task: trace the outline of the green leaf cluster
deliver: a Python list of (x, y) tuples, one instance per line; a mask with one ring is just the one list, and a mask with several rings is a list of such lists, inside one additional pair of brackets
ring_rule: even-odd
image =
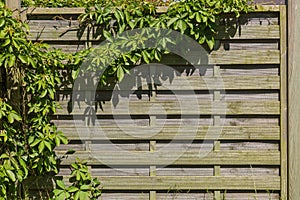
[(53, 191), (54, 195), (54, 199), (59, 200), (63, 200), (67, 199), (74, 200), (94, 200), (99, 199), (97, 198), (101, 196), (101, 192), (100, 183), (97, 178), (92, 178), (88, 169), (86, 162), (83, 162), (78, 159), (75, 163), (71, 165), (71, 176), (69, 180), (69, 186), (66, 186), (65, 182), (61, 180), (56, 180), (56, 189)]
[[(81, 1), (75, 0), (22, 0), (22, 6), (27, 7), (33, 6), (34, 7), (91, 7), (95, 5), (95, 4), (110, 3), (113, 1), (103, 0), (79, 0)], [(159, 1), (146, 0), (147, 3), (148, 2), (154, 3), (157, 5), (166, 5), (170, 2), (169, 1), (157, 0)], [(128, 3), (128, 1), (122, 0), (114, 0), (113, 2), (118, 5)], [(146, 1), (139, 0), (131, 0), (131, 2), (136, 2), (140, 1), (141, 2), (145, 2)]]
[[(176, 41), (169, 37), (161, 38), (157, 46), (143, 49), (139, 44), (145, 42), (145, 38), (140, 37), (143, 36), (149, 39), (157, 39), (158, 37), (150, 34), (146, 36), (142, 34), (136, 36), (131, 43), (127, 42), (118, 45), (114, 39), (121, 35), (124, 31), (150, 27), (150, 28), (174, 30), (190, 37), (212, 50), (215, 45), (215, 41), (214, 37), (218, 32), (223, 14), (232, 13), (238, 18), (241, 13), (245, 13), (251, 10), (247, 0), (185, 0), (177, 2), (172, 2), (165, 13), (157, 13), (157, 4), (146, 2), (137, 1), (123, 2), (119, 1), (103, 2), (97, 4), (92, 8), (87, 8), (85, 13), (80, 16), (81, 29), (95, 29), (94, 37), (107, 41), (114, 42), (114, 48), (110, 48), (97, 59), (98, 70), (109, 62), (110, 68), (109, 72), (104, 73), (102, 79), (104, 84), (108, 76), (114, 76), (117, 81), (121, 81), (126, 73), (132, 66), (143, 63), (149, 63), (154, 60), (159, 61), (163, 55), (168, 53), (165, 47), (171, 43), (176, 44)], [(135, 50), (138, 45), (140, 50), (133, 51), (126, 53), (121, 56), (115, 56), (118, 55), (118, 49), (124, 49), (124, 46)], [(108, 60), (114, 56), (115, 62), (111, 63)]]
[(61, 83), (59, 69), (64, 67), (63, 61), (65, 57), (59, 50), (49, 50), (46, 44), (33, 43), (27, 40), (28, 30), (28, 26), (19, 20), (12, 17), (12, 12), (5, 8), (4, 4), (0, 2), (0, 71), (5, 74), (7, 79), (6, 89), (0, 98), (0, 118), (1, 122), (0, 127), (0, 199), (15, 199), (23, 197), (22, 186), (23, 182), (30, 177), (36, 177), (58, 172), (58, 167), (57, 156), (55, 155), (54, 148), (62, 143), (68, 143), (67, 138), (60, 132), (56, 128), (50, 121), (49, 115), (55, 112), (58, 107), (55, 101), (55, 94), (57, 86)]

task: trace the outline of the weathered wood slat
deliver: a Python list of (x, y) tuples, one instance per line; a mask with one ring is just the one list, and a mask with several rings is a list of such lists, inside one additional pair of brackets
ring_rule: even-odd
[[(149, 131), (149, 127), (126, 127), (109, 126), (99, 127), (100, 126), (82, 127), (78, 126), (76, 127), (58, 126), (58, 130), (63, 132), (67, 136), (69, 140), (115, 140), (128, 140), (132, 141), (137, 140), (193, 140), (217, 140), (215, 139), (222, 140), (280, 140), (280, 128), (274, 126), (270, 127), (266, 126), (233, 126), (215, 127), (207, 126), (171, 127), (151, 127), (151, 131), (155, 132), (157, 134), (147, 136)], [(131, 135), (125, 134), (129, 132), (133, 134)]]
[(98, 108), (96, 111), (94, 106), (89, 106), (84, 102), (80, 102), (80, 108), (77, 102), (74, 102), (74, 106), (71, 113), (69, 113), (71, 106), (68, 102), (59, 102), (62, 108), (63, 109), (58, 109), (56, 114), (61, 115), (88, 115), (89, 111), (94, 112), (98, 115), (143, 115), (151, 114), (156, 115), (209, 115), (213, 114), (224, 115), (240, 115), (244, 114), (257, 115), (276, 115), (280, 114), (280, 101), (233, 101), (207, 102), (203, 102), (194, 100), (189, 102), (181, 102), (173, 101), (163, 102), (165, 101), (147, 102), (144, 101), (140, 102), (136, 101), (132, 102), (119, 102), (115, 108), (112, 102), (107, 102), (101, 105), (102, 109), (98, 106)]
[(210, 54), (209, 59), (209, 64), (227, 65), (234, 64), (279, 64), (280, 62), (280, 52), (277, 50), (232, 50), (230, 51), (214, 51)]
[[(27, 14), (34, 15), (46, 15), (44, 14), (53, 15), (79, 15), (85, 13), (85, 8), (45, 8), (39, 7), (33, 8), (35, 7), (32, 7), (28, 8), (23, 8), (23, 10), (21, 10)], [(254, 10), (255, 8), (254, 12), (269, 12), (271, 11), (276, 12), (274, 11), (279, 11), (279, 6), (277, 5), (255, 5)], [(168, 7), (164, 6), (160, 6), (157, 10), (158, 13), (163, 13), (167, 11)]]
[[(218, 77), (208, 76), (199, 76), (192, 74), (192, 76), (180, 75), (175, 75), (177, 71), (173, 70), (169, 75), (166, 73), (164, 79), (161, 78), (160, 79), (152, 82), (157, 85), (157, 89), (161, 91), (166, 90), (180, 91), (181, 90), (276, 90), (280, 89), (280, 76), (247, 76), (243, 75), (239, 76), (234, 75)], [(124, 81), (120, 83), (122, 90), (141, 90), (141, 88), (148, 91), (150, 82), (143, 78), (140, 79), (139, 88), (136, 87), (137, 83), (133, 76), (129, 75), (125, 75)], [(61, 94), (65, 91), (68, 93), (72, 92), (70, 89), (68, 90), (63, 90), (59, 91)], [(170, 70), (167, 67), (165, 70), (166, 71)], [(126, 92), (132, 93), (133, 92), (127, 91), (123, 91)], [(68, 88), (72, 88), (71, 84)], [(74, 92), (80, 92), (75, 90), (74, 88)], [(123, 83), (130, 83), (126, 85)], [(161, 70), (164, 72), (164, 69)]]
[[(227, 51), (222, 50), (218, 51), (213, 51), (207, 56), (208, 62), (206, 63), (191, 63), (195, 65), (202, 64), (206, 64), (215, 65), (213, 64), (222, 65), (226, 65), (249, 64), (279, 64), (280, 62), (280, 51), (278, 50), (229, 50)], [(172, 55), (167, 55), (165, 56), (164, 56), (161, 62), (164, 64), (173, 65), (188, 65), (189, 63), (185, 60), (179, 57), (175, 57)], [(190, 58), (195, 60), (197, 58), (201, 55), (203, 60), (205, 60), (205, 57), (202, 52), (196, 53), (198, 52), (191, 52), (189, 55)]]
[[(76, 158), (83, 160), (87, 160), (88, 165), (129, 165), (134, 166), (157, 165), (204, 165), (280, 165), (280, 151), (216, 151), (210, 152), (188, 151), (184, 151), (184, 149), (178, 152), (174, 151), (172, 152), (164, 150), (159, 151), (155, 152), (135, 151), (121, 151), (123, 150), (115, 151), (89, 151), (91, 152), (83, 151), (77, 151), (73, 154), (68, 156), (66, 159), (62, 159), (61, 164), (64, 165), (69, 165), (75, 162)], [(57, 155), (63, 155), (65, 152), (57, 151)]]
[[(279, 25), (258, 26), (254, 26), (242, 25), (237, 28), (235, 34), (231, 33), (230, 36), (226, 33), (218, 32), (220, 33), (215, 35), (215, 39), (235, 39), (233, 40), (240, 39), (246, 39), (244, 40), (253, 39), (258, 39), (256, 40), (265, 39), (269, 39), (267, 40), (274, 39), (279, 39)], [(225, 29), (219, 28), (219, 30), (223, 30)]]
[[(235, 190), (239, 191), (244, 190), (251, 190), (276, 191), (280, 190), (280, 176), (221, 176), (217, 177), (211, 176), (157, 176), (153, 177), (141, 176), (93, 176), (98, 178), (102, 185), (104, 191), (109, 190), (129, 191), (152, 190), (162, 190), (166, 191), (173, 190), (206, 190), (204, 191), (217, 189), (220, 190)], [(35, 189), (49, 189), (53, 188), (53, 182), (50, 178), (44, 177), (41, 177), (33, 179), (27, 180), (25, 184), (26, 188)], [(66, 183), (68, 183), (69, 179), (68, 175), (63, 177), (57, 177), (57, 179), (63, 178)]]
[(27, 8), (23, 8), (23, 10), (22, 11), (26, 13), (28, 15), (79, 15), (85, 13), (85, 8), (70, 8), (66, 7), (62, 8), (53, 8), (35, 7), (31, 7)]
[[(93, 30), (88, 37), (88, 34), (86, 30), (82, 35), (78, 35), (78, 26), (72, 27), (65, 26), (65, 23), (61, 24), (54, 21), (53, 20), (53, 24), (50, 20), (48, 26), (36, 25), (30, 25), (30, 35), (29, 40), (50, 41), (65, 41), (65, 42), (82, 40), (81, 41), (91, 40), (89, 41), (95, 41), (99, 40), (102, 36), (93, 36)], [(251, 26), (243, 25), (239, 27), (235, 31), (229, 34), (221, 31), (215, 37), (215, 39), (279, 39), (279, 25), (259, 26)]]
[[(174, 90), (177, 88), (181, 90), (240, 90), (247, 90), (252, 89), (250, 90), (269, 89), (279, 89), (280, 83), (279, 76), (234, 76), (212, 77), (204, 76), (200, 77), (194, 76), (175, 76), (170, 82), (170, 78), (166, 80), (159, 79), (160, 84), (164, 87), (156, 86), (160, 89), (166, 88), (163, 86), (169, 86), (165, 89), (170, 88)], [(142, 82), (142, 85), (147, 85), (147, 82)]]
[(288, 99), (287, 94), (288, 96), (287, 77), (287, 69), (288, 67), (287, 62), (288, 58), (287, 45), (287, 15), (286, 6), (280, 6), (280, 40), (281, 62), (280, 68), (281, 74), (281, 86), (280, 90), (281, 108), (280, 124), (281, 128), (281, 141), (280, 145), (281, 155), (281, 169), (280, 173), (281, 177), (281, 197), (285, 198), (288, 197), (288, 147), (288, 120), (287, 115)]
[(226, 190), (269, 190), (280, 190), (280, 178), (277, 176), (264, 176), (236, 177), (232, 176), (226, 177), (212, 177), (194, 176), (190, 177), (172, 176), (174, 177), (168, 176), (144, 177), (134, 177), (130, 176), (120, 177), (114, 177), (111, 176), (107, 177), (98, 177), (101, 182), (104, 190), (173, 190), (211, 190), (215, 189)]

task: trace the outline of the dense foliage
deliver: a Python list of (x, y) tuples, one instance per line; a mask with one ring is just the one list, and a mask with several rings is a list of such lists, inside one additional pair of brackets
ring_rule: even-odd
[[(118, 1), (104, 2), (95, 5), (95, 7), (86, 9), (86, 13), (80, 16), (81, 31), (95, 29), (93, 37), (108, 41), (116, 37), (126, 31), (149, 27), (157, 30), (164, 29), (168, 29), (177, 31), (192, 38), (212, 50), (215, 44), (214, 34), (218, 34), (218, 28), (222, 22), (223, 31), (226, 35), (226, 31), (232, 24), (227, 24), (221, 21), (221, 14), (228, 13), (234, 13), (238, 18), (242, 12), (248, 12), (251, 8), (246, 0), (185, 0), (171, 3), (166, 13), (158, 13), (156, 5), (150, 2), (137, 1), (127, 2)], [(140, 63), (148, 63), (155, 60), (160, 61), (163, 55), (168, 53), (167, 45), (176, 43), (172, 37), (165, 36), (158, 39), (157, 35), (150, 34), (137, 35), (135, 39), (131, 37), (132, 43), (124, 41), (117, 47), (115, 42), (108, 47), (110, 56), (103, 55), (98, 51), (102, 55), (97, 57), (95, 62), (97, 66), (104, 66), (113, 55), (118, 55), (119, 49), (123, 46), (131, 47), (135, 49), (137, 41), (145, 43), (146, 40), (154, 39), (159, 42), (158, 47), (152, 48), (141, 48), (138, 50), (129, 52), (115, 58), (114, 62), (110, 64), (109, 70), (103, 72), (102, 81), (105, 85), (107, 76), (115, 76), (116, 81), (121, 81), (125, 73), (127, 73), (130, 67)], [(78, 74), (78, 71), (73, 74)]]
[(27, 25), (11, 17), (12, 13), (1, 4), (0, 15), (0, 65), (8, 80), (5, 88), (7, 92), (1, 97), (0, 102), (1, 111), (0, 114), (1, 124), (0, 173), (0, 196), (4, 199), (13, 199), (21, 195), (19, 193), (22, 182), (29, 176), (43, 176), (52, 172), (57, 173), (57, 159), (53, 150), (60, 143), (67, 143), (67, 139), (60, 132), (56, 131), (56, 127), (50, 123), (49, 114), (55, 112), (57, 106), (54, 100), (55, 87), (60, 82), (58, 70), (62, 65), (59, 53), (48, 51), (44, 45), (32, 43), (26, 39), (28, 29)]
[(34, 6), (35, 7), (92, 7), (97, 4), (102, 4), (113, 3), (116, 5), (127, 4), (125, 3), (130, 4), (130, 2), (139, 2), (137, 1), (143, 2), (147, 2), (152, 3), (156, 5), (167, 5), (171, 2), (167, 1), (157, 0), (145, 0), (147, 1), (139, 0), (129, 0), (131, 1), (119, 0), (110, 1), (106, 0), (79, 0), (81, 1), (75, 0), (22, 0), (22, 5), (26, 7)]
[(92, 179), (92, 178), (85, 163), (80, 161), (81, 160), (77, 160), (76, 163), (72, 164), (71, 167), (72, 170), (70, 180), (68, 181), (72, 184), (70, 186), (66, 186), (63, 180), (58, 180), (56, 181), (57, 187), (53, 192), (54, 194), (54, 198), (57, 200), (73, 199), (76, 200), (78, 199), (83, 200), (95, 200), (101, 195), (101, 191), (99, 187), (100, 183), (96, 178)]
[(65, 65), (63, 63), (66, 59), (66, 55), (58, 50), (49, 50), (45, 44), (33, 43), (27, 40), (27, 35), (28, 29), (27, 25), (12, 17), (12, 12), (4, 8), (4, 4), (0, 4), (0, 64), (2, 72), (6, 75), (7, 81), (5, 85), (5, 91), (0, 99), (0, 120), (1, 118), (0, 130), (0, 199), (15, 199), (23, 197), (22, 184), (28, 177), (46, 176), (58, 173), (58, 169), (57, 156), (55, 155), (54, 148), (62, 143), (67, 144), (67, 139), (61, 132), (57, 131), (55, 126), (50, 123), (49, 115), (55, 112), (58, 106), (54, 100), (55, 96), (56, 88), (61, 81), (60, 78), (59, 69), (63, 69)]
[[(154, 60), (160, 61), (163, 55), (167, 53), (166, 46), (175, 42), (165, 35), (161, 37), (150, 35), (146, 30), (139, 35), (128, 36), (125, 40), (112, 40), (119, 35), (129, 30), (148, 27), (167, 30), (172, 29), (189, 36), (211, 49), (215, 46), (214, 35), (218, 32), (217, 27), (220, 23), (220, 14), (227, 13), (235, 13), (237, 17), (242, 13), (250, 10), (246, 0), (187, 0), (170, 4), (168, 11), (164, 13), (157, 13), (157, 6), (162, 2), (126, 1), (109, 1), (93, 0), (79, 1), (71, 0), (67, 1), (48, 0), (40, 1), (24, 0), (22, 5), (31, 6), (47, 6), (56, 7), (71, 6), (75, 7), (82, 6), (94, 6), (93, 10), (87, 7), (86, 13), (80, 16), (81, 31), (88, 30), (92, 28), (99, 30), (94, 37), (109, 41), (104, 49), (96, 50), (92, 48), (73, 54), (67, 54), (57, 50), (50, 50), (47, 45), (39, 43), (33, 43), (27, 39), (29, 29), (27, 25), (19, 20), (12, 17), (11, 11), (5, 8), (4, 3), (0, 3), (0, 69), (7, 80), (0, 98), (0, 199), (15, 199), (25, 197), (22, 188), (22, 183), (30, 177), (53, 175), (58, 174), (59, 164), (54, 148), (62, 143), (67, 144), (67, 139), (50, 121), (50, 116), (59, 107), (55, 101), (55, 93), (57, 88), (62, 86), (64, 81), (61, 74), (62, 69), (68, 71), (68, 84), (73, 82), (81, 70), (79, 67), (89, 53), (94, 51), (95, 56), (87, 69), (97, 70), (109, 65), (106, 71), (102, 74), (101, 85), (108, 85), (107, 77), (114, 77), (115, 82), (120, 81), (132, 66), (142, 63), (148, 63)], [(69, 187), (63, 181), (57, 180), (57, 187), (53, 192), (53, 199), (95, 199), (101, 194), (98, 181), (92, 179), (85, 164), (78, 161), (72, 165), (72, 172)], [(151, 48), (142, 48), (144, 43), (152, 37), (158, 38), (159, 44)], [(134, 50), (123, 53), (118, 51), (122, 45)], [(139, 42), (140, 48), (136, 49), (137, 41)]]

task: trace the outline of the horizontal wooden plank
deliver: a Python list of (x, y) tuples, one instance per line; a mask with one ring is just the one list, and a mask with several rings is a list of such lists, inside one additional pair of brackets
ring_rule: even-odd
[[(168, 127), (164, 126), (163, 128), (159, 127), (151, 127), (151, 131), (155, 132), (155, 135), (149, 133), (149, 127), (141, 127), (137, 128), (136, 126), (129, 127), (123, 126), (119, 127), (115, 126), (93, 126), (87, 127), (75, 126), (71, 127), (58, 125), (58, 130), (63, 132), (69, 140), (111, 140), (109, 141), (118, 140), (132, 140), (130, 141), (139, 140), (137, 141), (146, 140), (217, 140), (215, 139), (222, 140), (280, 140), (280, 131), (279, 126), (273, 127), (275, 126), (226, 126), (222, 127), (208, 126), (196, 126), (182, 127), (178, 126)], [(131, 133), (133, 134), (126, 134)]]
[[(175, 69), (165, 68), (167, 69), (156, 67), (157, 78), (152, 83), (156, 85), (158, 91), (173, 90), (171, 91), (188, 90), (253, 90), (276, 90), (280, 89), (280, 77), (276, 75), (256, 76), (247, 76), (243, 74), (239, 75), (232, 75), (219, 77), (207, 76), (201, 76), (196, 72), (187, 77), (186, 74), (182, 74), (178, 75), (176, 70), (180, 70), (180, 68)], [(142, 74), (144, 78), (139, 78), (139, 83), (133, 75), (125, 75), (123, 82), (120, 83), (122, 90), (148, 90), (150, 82), (149, 76), (155, 76), (151, 74)], [(64, 90), (58, 91), (65, 94), (72, 92), (70, 89), (68, 90)], [(144, 69), (141, 73), (145, 73), (145, 68), (141, 68)], [(89, 90), (85, 90), (81, 92), (83, 93)], [(131, 91), (123, 91), (125, 92), (131, 93)], [(76, 91), (74, 88), (74, 92), (79, 92), (81, 91)], [(205, 66), (203, 66), (203, 70), (205, 70)], [(160, 77), (160, 73), (164, 75)], [(99, 94), (101, 94), (101, 90), (99, 90)], [(201, 66), (199, 70), (200, 72), (202, 67)], [(192, 71), (194, 69), (188, 69)], [(114, 89), (112, 86), (110, 89)], [(69, 87), (72, 88), (71, 84)]]
[(79, 15), (85, 13), (85, 8), (80, 7), (78, 8), (70, 8), (66, 7), (62, 8), (53, 8), (35, 7), (31, 7), (27, 8), (23, 8), (22, 11), (28, 15)]
[[(215, 77), (203, 76), (199, 77), (195, 76), (177, 76), (164, 80), (159, 78), (159, 83), (156, 83), (159, 90), (166, 88), (166, 89), (170, 88), (175, 90), (177, 88), (181, 90), (192, 90), (190, 89), (197, 90), (245, 90), (276, 89), (280, 89), (280, 76), (231, 76)], [(142, 85), (147, 85), (147, 82), (143, 79)]]
[[(137, 191), (142, 190), (146, 191), (153, 190), (161, 191), (196, 190), (204, 190), (204, 191), (217, 189), (222, 190), (239, 190), (272, 191), (276, 191), (280, 190), (280, 176), (208, 176), (152, 176), (154, 177), (146, 176), (92, 176), (98, 178), (102, 185), (104, 193), (106, 190), (133, 191)], [(52, 189), (54, 186), (53, 180), (48, 177), (34, 177), (34, 179), (30, 179), (26, 180), (24, 186), (33, 190), (40, 189)], [(63, 177), (54, 177), (57, 179), (64, 179), (65, 183), (69, 183), (69, 179), (68, 175)]]
[(254, 8), (256, 12), (279, 12), (280, 8), (280, 7), (284, 7), (286, 5), (267, 5), (258, 4), (254, 5)]
[[(85, 13), (85, 8), (66, 8), (68, 7), (62, 8), (51, 8), (35, 7), (32, 7), (28, 8), (24, 8), (21, 10), (27, 14), (34, 15), (46, 15), (44, 14), (53, 15), (79, 15)], [(279, 10), (279, 6), (277, 5), (255, 5), (254, 8), (254, 12), (270, 12), (270, 11), (274, 12), (278, 12)], [(159, 13), (163, 13), (167, 11), (168, 7), (164, 6), (161, 6), (157, 8), (157, 12)]]
[(209, 56), (209, 64), (227, 65), (236, 64), (279, 64), (280, 62), (280, 54), (279, 50), (232, 50), (228, 51), (213, 51)]
[[(88, 165), (110, 165), (124, 166), (130, 165), (136, 166), (159, 165), (189, 165), (193, 166), (198, 165), (280, 165), (280, 151), (222, 151), (206, 152), (192, 151), (187, 151), (185, 148), (180, 151), (158, 150), (157, 152), (135, 151), (122, 151), (116, 147), (116, 151), (76, 151), (73, 155), (68, 155), (66, 159), (62, 159), (61, 164), (64, 165), (69, 165), (75, 162), (77, 157), (82, 160), (87, 160)], [(62, 156), (66, 152), (56, 151), (57, 155)]]
[(65, 101), (58, 103), (61, 105), (61, 109), (58, 109), (56, 115), (84, 115), (92, 117), (96, 114), (97, 115), (167, 115), (213, 115), (211, 114), (225, 115), (276, 115), (280, 114), (280, 101), (231, 101), (209, 102), (197, 101), (196, 99), (192, 99), (192, 100), (188, 102), (184, 101), (180, 102), (176, 101), (163, 101), (149, 102), (141, 101), (125, 102), (121, 101), (114, 105), (111, 101), (103, 103), (100, 105), (96, 111), (95, 106), (88, 106), (84, 101), (78, 102), (74, 102), (73, 109), (71, 104)]
[[(93, 33), (95, 30), (88, 34), (87, 31), (84, 32), (80, 35), (78, 35), (78, 31), (79, 27), (77, 26), (73, 27), (63, 26), (63, 24), (57, 27), (57, 23), (52, 24), (50, 20), (48, 26), (36, 25), (30, 25), (30, 34), (29, 39), (31, 40), (46, 41), (44, 42), (51, 41), (66, 41), (64, 42), (73, 41), (79, 41), (77, 40), (85, 41), (89, 40), (90, 41), (96, 41), (101, 39), (101, 35), (96, 37), (96, 34), (94, 37)], [(218, 34), (216, 34), (215, 39), (274, 39), (279, 39), (279, 25), (259, 26), (252, 26), (242, 25), (235, 30), (234, 29), (229, 33), (225, 33), (222, 28), (219, 28)]]
[(211, 176), (206, 177), (200, 176), (192, 176), (187, 177), (177, 176), (168, 176), (146, 177), (134, 177), (130, 176), (118, 177), (110, 176), (106, 177), (102, 176), (103, 177), (98, 177), (102, 184), (104, 190), (169, 190), (211, 190), (217, 189), (224, 190), (266, 190), (270, 191), (275, 190), (280, 190), (280, 176), (261, 176), (239, 177), (215, 177)]
[(238, 29), (233, 29), (234, 32), (232, 32), (226, 33), (219, 30), (224, 30), (224, 27), (223, 29), (219, 28), (218, 30), (220, 31), (218, 33), (215, 37), (215, 39), (245, 39), (243, 40), (252, 39), (258, 39), (256, 40), (263, 39), (278, 39), (280, 38), (279, 33), (279, 25), (258, 26), (256, 26), (242, 25), (237, 28)]
[[(204, 52), (191, 52), (189, 55), (189, 59), (198, 61), (191, 64), (196, 65), (202, 64), (203, 65), (207, 64), (212, 65), (226, 65), (249, 64), (280, 64), (280, 50), (227, 50), (229, 51), (221, 50), (218, 51), (213, 51), (207, 56), (202, 53)], [(169, 65), (191, 65), (187, 61), (182, 58), (178, 57), (174, 57), (173, 55), (165, 55), (162, 60), (161, 63)], [(200, 54), (202, 60), (198, 63), (200, 59)], [(209, 62), (205, 63), (207, 59)]]

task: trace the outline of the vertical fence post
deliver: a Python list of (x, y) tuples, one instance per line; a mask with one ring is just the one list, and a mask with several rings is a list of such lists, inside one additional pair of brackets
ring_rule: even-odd
[(13, 16), (15, 17), (19, 17), (20, 13), (21, 4), (21, 0), (6, 0), (6, 7), (12, 10), (13, 12)]
[(280, 171), (281, 179), (281, 198), (282, 200), (286, 200), (287, 198), (287, 187), (288, 189), (287, 182), (288, 177), (287, 170), (287, 139), (288, 141), (287, 134), (287, 19), (286, 6), (280, 6), (280, 55), (281, 53), (280, 60), (280, 69), (281, 75), (280, 73), (281, 82), (280, 91), (281, 113), (280, 123), (281, 131), (280, 147), (281, 157), (281, 173)]
[[(213, 101), (215, 102), (219, 102), (221, 99), (221, 92), (217, 90), (216, 89), (213, 93)], [(215, 113), (214, 112), (213, 119), (213, 125), (216, 126), (220, 126), (221, 122), (221, 116), (219, 115), (215, 115)], [(214, 66), (213, 71), (214, 78), (215, 77), (219, 77), (221, 76), (220, 71), (220, 66)], [(220, 165), (214, 165), (214, 176), (220, 176), (221, 174), (221, 169)], [(220, 141), (219, 140), (215, 140), (214, 143), (214, 151), (216, 152), (220, 151), (221, 145)], [(221, 196), (221, 192), (220, 190), (216, 190), (215, 192), (214, 190), (214, 198), (215, 200), (219, 200), (223, 199)]]
[[(154, 87), (154, 82), (153, 84), (151, 75), (155, 76), (156, 71), (155, 67), (151, 66), (150, 65), (149, 74), (149, 80), (151, 84), (151, 86)], [(156, 91), (152, 88), (151, 88), (149, 92), (149, 98), (150, 102), (155, 102), (156, 100)], [(149, 144), (149, 151), (151, 152), (155, 152), (156, 150), (156, 141), (151, 140)], [(151, 164), (149, 171), (149, 176), (154, 177), (156, 176), (156, 166), (152, 166)], [(154, 115), (150, 115), (150, 121), (149, 125), (153, 127), (157, 126), (156, 125), (156, 116)], [(156, 200), (157, 198), (157, 196), (156, 191), (150, 191), (149, 196), (149, 200)]]
[[(12, 74), (8, 76), (9, 72), (7, 71), (6, 72), (6, 91), (7, 97), (10, 102), (10, 103), (16, 111), (20, 111), (21, 101), (20, 103), (21, 98), (20, 91), (21, 91), (19, 85), (16, 85), (12, 79), (13, 74)], [(14, 18), (18, 18), (20, 17), (21, 1), (22, 0), (6, 0), (5, 2), (6, 7), (12, 10), (13, 12), (13, 16)], [(7, 70), (9, 69), (5, 69)]]
[(300, 59), (300, 2), (296, 0), (288, 0), (288, 117), (289, 121), (288, 128), (288, 153), (289, 187), (288, 185), (289, 200), (295, 200), (299, 199), (300, 195), (300, 134), (300, 77), (300, 65), (299, 67)]

